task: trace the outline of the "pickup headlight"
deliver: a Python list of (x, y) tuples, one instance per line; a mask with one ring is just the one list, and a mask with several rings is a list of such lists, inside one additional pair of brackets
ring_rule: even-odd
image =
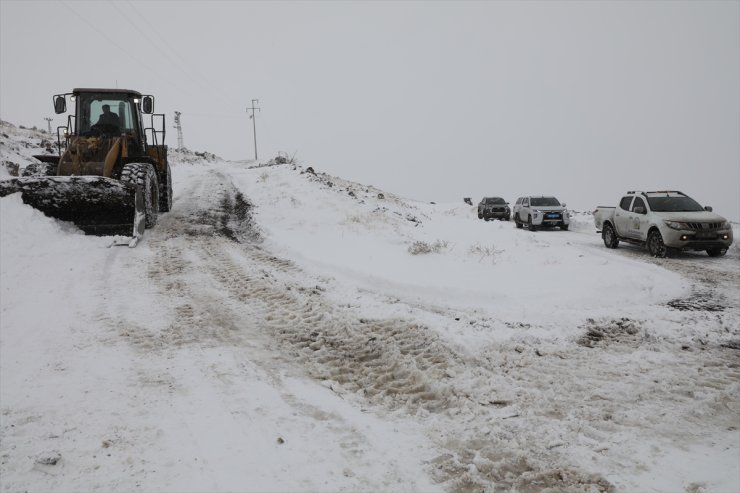
[(690, 229), (687, 224), (683, 222), (669, 221), (664, 221), (665, 224), (670, 228), (676, 230), (683, 230)]
[(721, 223), (720, 228), (721, 229), (728, 229), (731, 227), (729, 221), (725, 221)]

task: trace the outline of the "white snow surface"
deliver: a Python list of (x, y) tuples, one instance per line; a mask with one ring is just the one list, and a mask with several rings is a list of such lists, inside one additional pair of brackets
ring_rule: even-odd
[[(525, 231), (510, 222), (478, 220), (474, 205), (422, 203), (293, 164), (253, 167), (172, 151), (174, 206), (135, 248), (109, 247), (112, 238), (88, 236), (23, 204), (18, 193), (0, 199), (0, 491), (402, 491), (497, 491), (740, 492), (740, 251), (735, 244), (724, 258), (691, 252), (653, 260), (639, 247), (605, 249), (588, 213), (574, 211), (570, 230)], [(20, 145), (30, 134), (3, 123), (2, 159), (27, 164), (34, 150)]]

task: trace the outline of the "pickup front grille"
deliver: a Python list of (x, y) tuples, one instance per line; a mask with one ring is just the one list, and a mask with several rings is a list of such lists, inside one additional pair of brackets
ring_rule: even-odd
[(720, 229), (722, 225), (722, 222), (712, 222), (708, 223), (687, 223), (688, 227), (693, 230), (713, 230)]

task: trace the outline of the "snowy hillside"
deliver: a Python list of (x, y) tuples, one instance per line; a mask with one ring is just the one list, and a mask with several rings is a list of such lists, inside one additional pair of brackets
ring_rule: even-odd
[[(740, 492), (740, 249), (736, 243), (723, 259), (694, 253), (653, 260), (639, 247), (604, 248), (587, 212), (576, 212), (570, 231), (525, 231), (508, 222), (478, 220), (472, 205), (423, 203), (321, 173), (320, 164), (251, 167), (185, 151), (172, 153), (174, 206), (135, 248), (109, 247), (110, 238), (85, 236), (73, 226), (45, 217), (13, 195), (0, 199), (0, 491), (379, 491)], [(39, 132), (2, 124), (0, 159), (24, 166), (46, 147)]]

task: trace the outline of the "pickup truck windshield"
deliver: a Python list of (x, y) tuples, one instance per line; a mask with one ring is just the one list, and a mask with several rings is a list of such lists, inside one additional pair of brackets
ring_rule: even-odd
[(505, 204), (505, 203), (504, 199), (500, 198), (489, 198), (486, 200), (486, 204)]
[(533, 196), (530, 201), (530, 206), (560, 206), (559, 202), (556, 198), (552, 197), (542, 197), (538, 198)]
[(702, 211), (703, 209), (696, 201), (688, 197), (648, 197), (647, 199), (652, 211), (657, 212), (689, 212)]

